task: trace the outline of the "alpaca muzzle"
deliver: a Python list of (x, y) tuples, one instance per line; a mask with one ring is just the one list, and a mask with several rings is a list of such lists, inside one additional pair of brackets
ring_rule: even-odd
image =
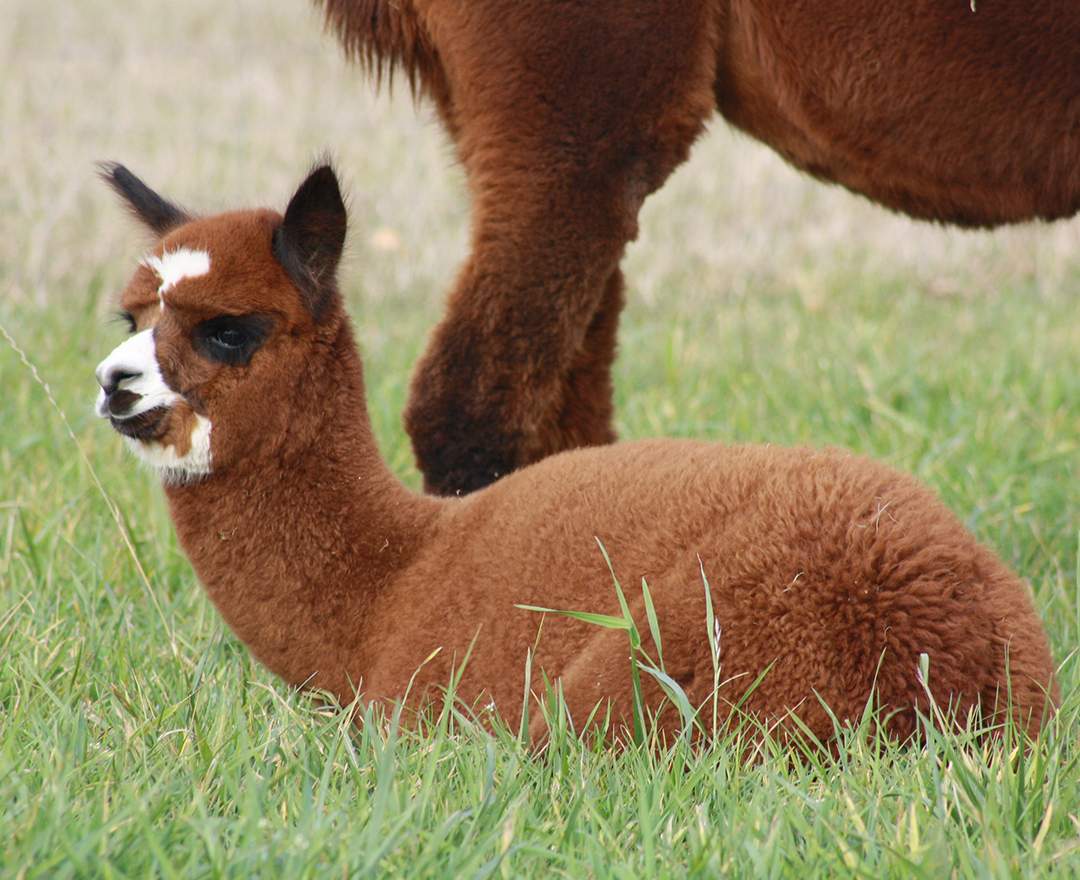
[(116, 430), (127, 436), (142, 440), (154, 438), (170, 408), (181, 399), (165, 382), (158, 366), (152, 328), (134, 335), (119, 346), (99, 364), (95, 372), (100, 387), (95, 410), (100, 417), (107, 418)]
[(100, 388), (96, 405), (97, 415), (108, 420), (136, 456), (157, 471), (166, 482), (180, 483), (203, 477), (211, 472), (210, 420), (195, 413), (181, 395), (168, 386), (161, 372), (156, 354), (153, 328), (135, 334), (115, 349), (96, 367), (95, 374)]

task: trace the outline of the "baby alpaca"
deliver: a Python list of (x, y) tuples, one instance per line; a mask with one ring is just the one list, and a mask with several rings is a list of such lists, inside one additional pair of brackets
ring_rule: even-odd
[[(720, 632), (721, 706), (734, 706), (765, 669), (770, 670), (742, 707), (764, 722), (793, 730), (792, 711), (824, 742), (834, 735), (825, 704), (843, 721), (859, 717), (871, 695), (889, 711), (889, 733), (906, 738), (929, 701), (917, 675), (920, 654), (928, 655), (934, 700), (987, 722), (998, 719), (1008, 691), (1020, 722), (1034, 732), (1052, 708), (1055, 687), (1047, 640), (1024, 585), (915, 479), (846, 452), (660, 440), (573, 451), (545, 459), (465, 498), (427, 498), (404, 488), (381, 461), (367, 417), (361, 364), (335, 279), (346, 231), (346, 213), (333, 169), (319, 166), (300, 186), (284, 212), (249, 210), (196, 219), (158, 195), (122, 166), (109, 165), (103, 176), (159, 238), (121, 295), (134, 334), (98, 366), (98, 409), (139, 457), (160, 473), (180, 542), (217, 608), (258, 659), (289, 683), (326, 689), (340, 700), (392, 701), (408, 694), (413, 706), (436, 694), (469, 655), (456, 693), (470, 705), (491, 707), (513, 727), (520, 723), (527, 650), (533, 648), (533, 682), (561, 681), (570, 713), (579, 728), (598, 704), (612, 715), (611, 736), (621, 737), (633, 712), (627, 633), (518, 608), (523, 605), (618, 614), (611, 574), (595, 543), (602, 541), (622, 585), (649, 584), (660, 626), (665, 669), (697, 706), (712, 699), (713, 663), (705, 622), (704, 570)], [(657, 682), (643, 675), (644, 699), (654, 713), (665, 703)], [(648, 632), (640, 591), (627, 591), (640, 630)], [(679, 728), (670, 705), (657, 718), (666, 734)], [(529, 733), (543, 739), (542, 717), (535, 711)]]

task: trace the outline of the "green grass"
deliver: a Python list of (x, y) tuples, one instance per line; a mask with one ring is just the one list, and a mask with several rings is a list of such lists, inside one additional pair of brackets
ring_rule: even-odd
[[(975, 303), (865, 287), (854, 277), (812, 311), (796, 295), (775, 291), (749, 302), (718, 300), (711, 310), (630, 308), (618, 373), (620, 427), (624, 436), (693, 435), (722, 439), (843, 444), (884, 458), (931, 483), (977, 534), (1030, 580), (1062, 668), (1065, 708), (1034, 751), (937, 738), (927, 750), (898, 751), (851, 737), (836, 762), (798, 761), (779, 753), (747, 765), (730, 744), (702, 752), (633, 749), (618, 755), (560, 736), (548, 756), (536, 760), (508, 734), (492, 737), (467, 725), (440, 726), (420, 736), (373, 725), (351, 733), (345, 716), (289, 690), (255, 665), (215, 615), (177, 547), (158, 488), (89, 414), (93, 362), (123, 330), (103, 324), (74, 290), (68, 310), (0, 309), (0, 318), (42, 368), (92, 465), (122, 513), (149, 584), (145, 584), (90, 473), (42, 390), (7, 345), (0, 347), (5, 409), (0, 431), (0, 642), (3, 670), (0, 680), (0, 821), (9, 841), (0, 857), (6, 873), (26, 875), (297, 876), (687, 876), (1034, 876), (1040, 872), (1079, 873), (1080, 800), (1078, 670), (1073, 651), (1079, 635), (1076, 469), (1080, 364), (1072, 299), (1016, 290)], [(425, 317), (399, 303), (365, 304), (352, 287), (379, 438), (395, 468), (416, 483), (400, 424), (405, 378), (423, 337)]]

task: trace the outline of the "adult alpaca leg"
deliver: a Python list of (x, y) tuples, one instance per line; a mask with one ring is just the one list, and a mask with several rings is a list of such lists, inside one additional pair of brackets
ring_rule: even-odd
[(450, 297), (447, 310), (414, 374), (405, 420), (428, 490), (444, 494), (472, 491), (525, 464), (574, 445), (610, 442), (610, 367), (621, 288), (618, 264), (626, 244), (637, 235), (637, 214), (644, 199), (681, 163), (715, 107), (716, 26), (705, 3), (689, 2), (689, 13), (672, 18), (669, 5), (659, 0), (637, 4), (632, 14), (609, 2), (569, 6), (553, 18), (547, 11), (492, 1), (443, 9), (439, 33), (443, 87), (433, 93), (466, 170), (474, 207), (472, 252)]
[(560, 396), (555, 405), (546, 408), (546, 415), (533, 436), (531, 445), (523, 445), (522, 450), (528, 462), (539, 460), (554, 451), (590, 446), (604, 445), (615, 441), (617, 437), (612, 421), (614, 409), (611, 370), (616, 353), (619, 316), (625, 303), (623, 274), (618, 268), (611, 273), (601, 295), (601, 299), (570, 367), (560, 383)]
[(624, 283), (621, 269), (615, 269), (609, 277), (600, 302), (570, 369), (562, 382), (561, 406), (551, 421), (542, 425), (538, 433), (536, 447), (526, 450), (531, 459), (539, 459), (553, 450), (607, 444), (617, 439), (612, 425), (613, 405), (613, 388), (611, 369), (616, 354), (618, 321), (624, 302)]
[[(614, 216), (582, 218), (582, 204), (549, 193), (541, 201), (565, 206), (497, 218), (498, 235), (480, 236), (451, 296), (448, 307), (415, 371), (405, 420), (428, 491), (440, 494), (469, 493), (530, 462), (573, 445), (602, 443), (611, 441), (609, 359), (603, 352), (585, 350), (595, 318), (613, 356), (615, 322), (602, 307), (607, 278), (611, 278), (629, 233)], [(506, 204), (521, 204), (522, 198), (507, 197)], [(572, 423), (587, 414), (588, 425)]]

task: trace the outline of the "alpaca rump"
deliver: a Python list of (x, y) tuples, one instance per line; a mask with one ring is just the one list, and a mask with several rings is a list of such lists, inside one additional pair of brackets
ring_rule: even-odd
[(648, 0), (550, 4), (537, 0), (318, 0), (348, 53), (380, 78), (400, 67), (417, 93), (431, 98), (466, 170), (474, 210), (471, 254), (456, 280), (448, 308), (414, 374), (405, 421), (427, 489), (442, 494), (465, 493), (558, 450), (612, 441), (610, 371), (622, 298), (619, 262), (627, 242), (636, 237), (639, 206), (682, 161), (714, 112), (774, 149), (794, 166), (914, 217), (975, 227), (1068, 216), (1080, 209), (1080, 5), (1071, 0), (969, 2), (926, 0), (882, 4), (873, 0)]
[[(121, 295), (134, 333), (98, 366), (99, 408), (138, 456), (160, 472), (179, 540), (214, 604), (258, 659), (290, 684), (323, 688), (345, 703), (358, 691), (369, 702), (408, 698), (414, 707), (435, 696), (468, 655), (456, 694), (470, 705), (488, 706), (512, 726), (520, 723), (526, 654), (532, 649), (534, 682), (561, 682), (571, 717), (581, 725), (595, 707), (611, 712), (613, 737), (629, 724), (632, 691), (626, 634), (517, 606), (619, 613), (609, 571), (594, 542), (601, 539), (623, 584), (649, 583), (662, 636), (664, 667), (696, 706), (713, 699), (713, 666), (701, 573), (706, 574), (719, 631), (722, 684), (715, 697), (726, 713), (768, 668), (742, 708), (782, 730), (794, 730), (793, 712), (824, 743), (835, 733), (823, 702), (844, 722), (859, 717), (871, 695), (888, 713), (889, 732), (909, 736), (927, 696), (918, 676), (919, 655), (928, 655), (935, 700), (986, 723), (998, 719), (1009, 693), (1017, 719), (1034, 731), (1054, 704), (1053, 671), (1045, 635), (1024, 585), (916, 480), (849, 453), (657, 440), (556, 454), (463, 499), (411, 494), (382, 462), (369, 426), (360, 361), (334, 278), (347, 218), (333, 170), (321, 166), (300, 186), (283, 215), (264, 209), (177, 221), (166, 230)], [(104, 176), (138, 214), (142, 204), (129, 172), (108, 165)], [(655, 681), (644, 681), (646, 708), (656, 712), (665, 700)], [(640, 595), (630, 608), (643, 634), (648, 628)], [(658, 716), (672, 734), (679, 717), (670, 710)], [(543, 739), (543, 721), (534, 712), (531, 734)]]

